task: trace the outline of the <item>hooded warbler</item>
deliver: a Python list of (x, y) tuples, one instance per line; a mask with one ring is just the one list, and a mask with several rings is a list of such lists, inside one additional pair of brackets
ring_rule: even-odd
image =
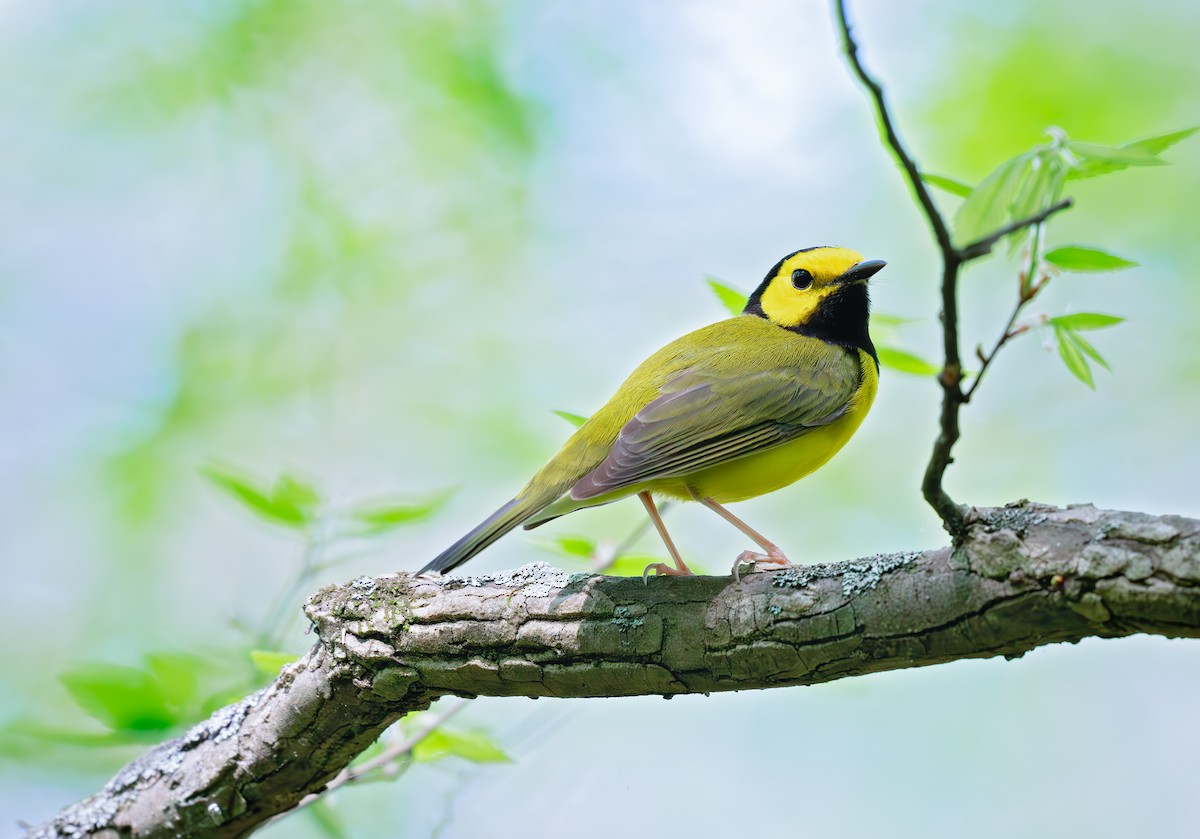
[(742, 552), (732, 566), (735, 578), (742, 564), (788, 565), (784, 552), (721, 505), (776, 491), (813, 472), (839, 451), (861, 424), (874, 399), (878, 381), (878, 358), (868, 331), (869, 307), (867, 281), (886, 264), (839, 247), (815, 247), (789, 253), (772, 267), (738, 316), (698, 329), (666, 345), (638, 366), (607, 403), (589, 418), (514, 498), (422, 568), (420, 573), (450, 571), (520, 524), (529, 529), (573, 511), (639, 495), (675, 564), (654, 563), (643, 574), (691, 575), (667, 532), (652, 496), (699, 501), (738, 528), (762, 550)]

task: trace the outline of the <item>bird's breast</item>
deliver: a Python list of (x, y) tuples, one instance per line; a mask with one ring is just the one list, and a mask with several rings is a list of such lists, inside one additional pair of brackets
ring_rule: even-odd
[(862, 380), (845, 413), (837, 420), (827, 425), (818, 427), (789, 442), (675, 479), (667, 479), (655, 485), (653, 491), (687, 500), (696, 496), (711, 498), (719, 503), (729, 503), (748, 499), (786, 487), (821, 467), (845, 445), (861, 425), (872, 405), (877, 391), (878, 377), (875, 361), (866, 352), (859, 350)]

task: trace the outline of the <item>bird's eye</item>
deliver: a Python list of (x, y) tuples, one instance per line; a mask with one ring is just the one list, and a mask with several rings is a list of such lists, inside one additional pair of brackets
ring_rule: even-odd
[(792, 272), (791, 278), (794, 288), (801, 290), (805, 290), (812, 286), (814, 279), (812, 275), (809, 271), (802, 269), (797, 269)]

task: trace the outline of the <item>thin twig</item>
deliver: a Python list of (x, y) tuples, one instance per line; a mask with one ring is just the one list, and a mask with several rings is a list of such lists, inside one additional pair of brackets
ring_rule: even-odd
[(901, 141), (887, 107), (883, 88), (866, 70), (859, 58), (857, 44), (853, 38), (846, 14), (844, 0), (835, 0), (835, 10), (845, 53), (854, 72), (872, 96), (883, 140), (905, 174), (913, 191), (922, 207), (937, 242), (944, 255), (954, 255), (955, 251), (947, 224), (938, 210), (914, 160)]
[[(643, 516), (641, 522), (623, 539), (612, 550), (614, 560), (630, 550), (637, 541), (649, 530), (653, 523), (649, 518)], [(659, 503), (659, 514), (664, 517), (671, 505), (670, 501)]]
[(1018, 317), (1028, 300), (1022, 297), (1018, 299), (1000, 336), (990, 352), (985, 355), (979, 355), (982, 363), (971, 385), (963, 394), (963, 403), (969, 403), (983, 376), (1001, 348), (1018, 333), (1013, 330)]
[(986, 255), (991, 252), (993, 246), (1004, 237), (1027, 228), (1042, 224), (1051, 216), (1072, 206), (1074, 201), (1070, 198), (1066, 198), (1039, 213), (1013, 222), (998, 229), (989, 235), (959, 249), (959, 260), (964, 263)]
[(1043, 286), (1045, 282), (1034, 282), (1033, 278), (1040, 266), (1039, 254), (1040, 250), (1042, 223), (1038, 222), (1032, 227), (1027, 264), (1020, 277), (1020, 285), (1016, 303), (999, 337), (989, 353), (985, 354), (980, 353), (981, 367), (970, 386), (963, 395), (963, 403), (969, 403), (983, 378), (984, 374), (1003, 346), (1010, 340), (1025, 331), (1024, 327), (1016, 328), (1017, 319), (1028, 303), (1034, 299)]
[[(593, 563), (590, 569), (591, 573), (604, 573), (614, 565), (647, 531), (654, 524), (649, 517), (642, 517), (642, 521), (616, 545), (602, 550), (600, 545), (593, 553)], [(660, 516), (665, 514), (671, 505), (671, 502), (664, 502), (658, 505)]]
[(854, 72), (871, 96), (886, 145), (903, 170), (931, 228), (943, 261), (941, 289), (944, 365), (938, 379), (944, 391), (939, 424), (940, 428), (922, 483), (923, 496), (940, 517), (946, 530), (956, 537), (963, 531), (964, 511), (948, 494), (943, 487), (944, 473), (952, 461), (951, 452), (960, 435), (958, 419), (959, 408), (963, 402), (961, 362), (958, 331), (957, 278), (963, 259), (953, 243), (948, 226), (921, 178), (919, 169), (900, 139), (888, 110), (882, 87), (866, 70), (859, 58), (858, 49), (847, 18), (844, 0), (834, 0), (834, 8), (846, 56)]
[(961, 248), (954, 245), (946, 220), (936, 206), (912, 156), (905, 148), (897, 133), (894, 120), (888, 110), (882, 86), (867, 72), (862, 62), (847, 17), (844, 0), (833, 0), (835, 15), (839, 27), (845, 54), (854, 73), (869, 93), (875, 108), (883, 141), (902, 169), (933, 232), (943, 263), (941, 287), (941, 315), (943, 338), (944, 364), (938, 379), (943, 391), (938, 434), (922, 482), (922, 495), (940, 517), (946, 530), (956, 539), (961, 536), (964, 526), (964, 509), (949, 496), (944, 487), (945, 472), (953, 461), (952, 450), (960, 436), (959, 415), (961, 407), (969, 401), (996, 354), (1019, 330), (1014, 330), (1017, 316), (1036, 292), (1023, 287), (1017, 303), (1002, 334), (989, 354), (980, 358), (984, 364), (967, 391), (962, 390), (963, 372), (959, 345), (957, 283), (960, 270), (965, 264), (986, 254), (1004, 237), (1028, 228), (1038, 229), (1048, 218), (1072, 205), (1071, 199), (1065, 199), (1032, 216), (1014, 221)]
[(411, 754), (416, 746), (436, 731), (450, 719), (470, 704), (470, 700), (464, 699), (454, 703), (436, 715), (417, 731), (407, 738), (391, 743), (378, 755), (356, 766), (349, 766), (345, 769), (328, 784), (326, 790), (329, 791), (345, 784), (360, 780), (365, 776)]
[(297, 616), (296, 604), (300, 599), (300, 595), (311, 582), (316, 573), (328, 544), (327, 536), (318, 518), (318, 525), (313, 531), (306, 533), (300, 568), (288, 588), (280, 594), (268, 612), (268, 617), (258, 632), (255, 641), (257, 647), (274, 650), (281, 645), (288, 626)]

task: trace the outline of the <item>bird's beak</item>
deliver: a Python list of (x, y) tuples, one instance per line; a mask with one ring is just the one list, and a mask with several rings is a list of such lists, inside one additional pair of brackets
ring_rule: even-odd
[(839, 278), (839, 282), (844, 284), (861, 283), (866, 283), (869, 279), (886, 265), (886, 262), (879, 260), (868, 260), (856, 264), (849, 269)]

